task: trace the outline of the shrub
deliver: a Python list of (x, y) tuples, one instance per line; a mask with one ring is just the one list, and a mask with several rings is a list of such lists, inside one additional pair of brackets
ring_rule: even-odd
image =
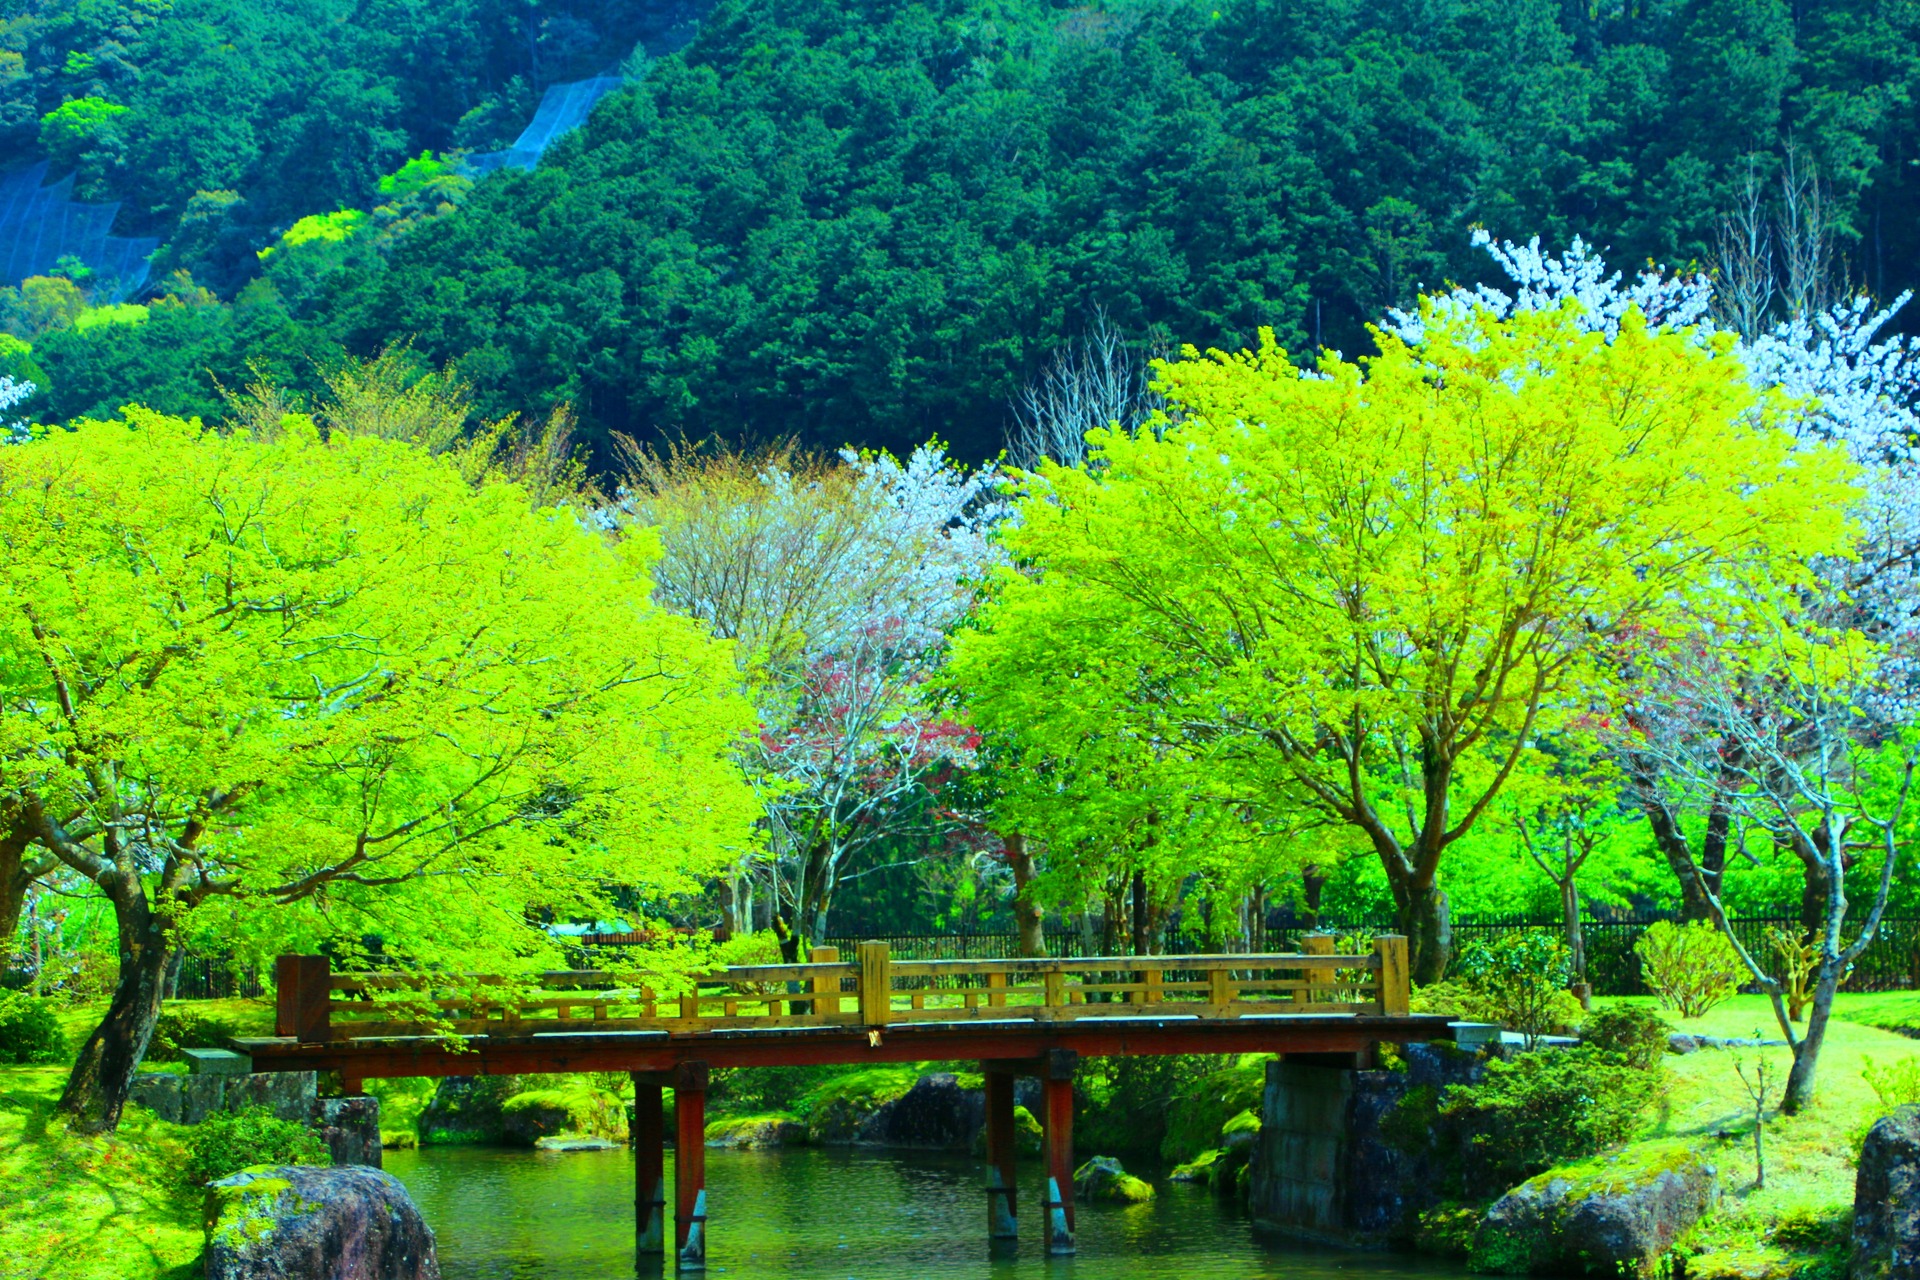
[(1920, 1104), (1920, 1059), (1901, 1058), (1885, 1065), (1873, 1059), (1867, 1059), (1862, 1075), (1880, 1103), (1880, 1114), (1885, 1115), (1904, 1105)]
[(157, 1061), (177, 1060), (185, 1048), (221, 1048), (238, 1030), (233, 1024), (223, 1019), (209, 1017), (197, 1011), (164, 1011), (156, 1021), (147, 1057)]
[(1811, 979), (1818, 962), (1818, 952), (1809, 934), (1801, 928), (1786, 929), (1769, 925), (1763, 934), (1780, 965), (1780, 979), (1783, 997), (1788, 1007), (1790, 1023), (1802, 1021), (1807, 1007), (1812, 1001)]
[(1667, 1049), (1671, 1028), (1655, 1009), (1637, 1005), (1620, 1005), (1593, 1012), (1581, 1023), (1581, 1034), (1584, 1042), (1596, 1049), (1616, 1054), (1629, 1065), (1645, 1071), (1658, 1066)]
[(1580, 1020), (1581, 1011), (1577, 1001), (1566, 989), (1572, 977), (1571, 954), (1560, 938), (1544, 931), (1530, 930), (1500, 935), (1490, 941), (1475, 940), (1463, 949), (1454, 971), (1470, 992), (1469, 1007), (1477, 1006), (1485, 1020), (1497, 1022), (1532, 1039)]
[(67, 1051), (67, 1041), (58, 1021), (51, 1001), (21, 992), (0, 990), (0, 1062), (20, 1064), (63, 1061)]
[(316, 1133), (300, 1123), (278, 1119), (265, 1107), (252, 1107), (238, 1112), (217, 1114), (192, 1129), (186, 1141), (186, 1153), (179, 1178), (186, 1187), (199, 1187), (252, 1166), (319, 1165), (330, 1163), (330, 1152)]
[(1444, 980), (1414, 989), (1410, 998), (1410, 1011), (1417, 1013), (1442, 1014), (1458, 1019), (1481, 1020), (1482, 1003), (1478, 995), (1470, 985), (1461, 980)]
[(1492, 1061), (1479, 1084), (1411, 1089), (1382, 1122), (1383, 1135), (1404, 1152), (1431, 1157), (1441, 1178), (1440, 1193), (1468, 1198), (1496, 1194), (1559, 1163), (1587, 1156), (1629, 1138), (1660, 1090), (1651, 1086), (1646, 1072), (1625, 1064), (1615, 1053), (1584, 1047), (1523, 1053), (1510, 1062)]
[(1643, 962), (1645, 979), (1665, 1007), (1677, 1010), (1685, 1018), (1698, 1018), (1734, 993), (1746, 973), (1732, 944), (1710, 921), (1693, 921), (1681, 926), (1664, 920), (1648, 928), (1633, 948)]

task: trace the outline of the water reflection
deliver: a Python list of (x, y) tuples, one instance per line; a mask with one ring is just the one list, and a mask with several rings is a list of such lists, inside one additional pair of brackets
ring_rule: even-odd
[[(1141, 1206), (1082, 1205), (1077, 1218), (1078, 1256), (1048, 1260), (1041, 1251), (1036, 1188), (1021, 1187), (1021, 1219), (1028, 1232), (1010, 1255), (989, 1256), (984, 1187), (977, 1162), (950, 1156), (812, 1149), (765, 1152), (708, 1152), (710, 1226), (708, 1274), (798, 1280), (1115, 1280), (1143, 1277), (1192, 1280), (1397, 1280), (1402, 1277), (1457, 1278), (1461, 1269), (1403, 1256), (1320, 1249), (1257, 1237), (1241, 1213), (1201, 1189), (1161, 1183), (1159, 1199)], [(437, 1233), (444, 1280), (629, 1280), (633, 1275), (633, 1167), (626, 1151), (560, 1154), (441, 1147), (387, 1154), (386, 1167), (406, 1183)]]

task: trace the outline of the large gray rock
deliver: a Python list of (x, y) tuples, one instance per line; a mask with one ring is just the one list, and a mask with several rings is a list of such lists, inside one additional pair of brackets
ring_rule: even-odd
[(1659, 1260), (1681, 1242), (1717, 1199), (1717, 1170), (1683, 1142), (1648, 1143), (1622, 1153), (1547, 1172), (1511, 1190), (1491, 1207), (1475, 1233), (1470, 1262), (1475, 1271), (1498, 1273), (1646, 1275), (1656, 1272)]
[(984, 1122), (984, 1093), (979, 1089), (962, 1089), (953, 1073), (935, 1073), (919, 1078), (907, 1093), (879, 1107), (860, 1125), (853, 1140), (860, 1145), (970, 1151)]
[(383, 1172), (360, 1166), (328, 1168), (296, 1166), (248, 1170), (214, 1182), (208, 1190), (205, 1271), (208, 1280), (440, 1280), (434, 1238), (400, 1181)]
[(1858, 1162), (1852, 1231), (1853, 1247), (1849, 1280), (1915, 1280), (1920, 1277), (1920, 1106), (1903, 1106), (1874, 1124), (1867, 1135)]
[(329, 1149), (334, 1165), (361, 1165), (379, 1168), (382, 1163), (382, 1148), (379, 1124), (379, 1100), (373, 1096), (358, 1095), (345, 1097), (317, 1099), (313, 1107), (312, 1124)]

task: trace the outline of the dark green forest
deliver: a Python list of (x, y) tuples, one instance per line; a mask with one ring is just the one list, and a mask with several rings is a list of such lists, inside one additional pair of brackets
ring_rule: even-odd
[[(968, 458), (998, 452), (1010, 395), (1099, 310), (1141, 344), (1245, 345), (1266, 324), (1291, 348), (1366, 349), (1366, 323), (1425, 287), (1487, 275), (1467, 232), (1597, 242), (1617, 262), (1710, 263), (1716, 229), (1751, 179), (1769, 190), (1789, 154), (1819, 174), (1849, 275), (1883, 298), (1914, 284), (1920, 188), (1920, 5), (1908, 0), (1120, 0), (1096, 6), (1027, 0), (722, 0), (675, 53), (666, 34), (690, 15), (587, 0), (336, 3), (332, 0), (6, 0), (0, 21), (0, 148), (77, 173), (76, 196), (123, 202), (121, 229), (163, 237), (144, 312), (87, 313), (84, 271), (68, 299), (24, 286), (5, 300), (0, 360), (42, 386), (29, 408), (47, 421), (109, 413), (127, 401), (212, 417), (252, 364), (288, 386), (310, 386), (336, 354), (405, 343), (423, 365), (455, 364), (492, 417), (571, 405), (596, 452), (616, 433), (907, 447), (936, 434)], [(459, 151), (500, 146), (525, 124), (544, 85), (618, 67), (632, 79), (530, 171), (461, 176)]]

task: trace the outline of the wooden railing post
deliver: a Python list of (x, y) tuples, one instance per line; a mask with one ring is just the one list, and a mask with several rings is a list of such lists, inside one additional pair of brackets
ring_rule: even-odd
[[(1307, 955), (1335, 955), (1335, 940), (1332, 935), (1321, 933), (1310, 933), (1300, 936), (1300, 951)], [(1328, 1003), (1333, 993), (1329, 986), (1311, 985), (1307, 991), (1308, 1002), (1313, 1004)], [(1328, 972), (1318, 967), (1307, 971), (1309, 981), (1324, 975)]]
[(276, 958), (276, 1036), (293, 1038), (302, 1043), (322, 1044), (330, 1041), (330, 1021), (331, 977), (329, 960), (326, 956), (282, 955)]
[(862, 941), (858, 948), (859, 966), (859, 1004), (864, 1023), (869, 1030), (878, 1030), (888, 1026), (891, 996), (890, 947), (885, 941)]
[[(841, 979), (837, 975), (830, 977), (815, 976), (811, 981), (811, 988), (814, 996), (813, 1012), (817, 1014), (838, 1014), (840, 1010)], [(839, 963), (840, 955), (838, 947), (825, 946), (811, 948), (810, 959), (813, 963)]]
[(1374, 944), (1376, 960), (1376, 996), (1378, 1011), (1382, 1016), (1403, 1017), (1410, 1013), (1410, 982), (1407, 938), (1399, 935), (1385, 935), (1376, 938)]

